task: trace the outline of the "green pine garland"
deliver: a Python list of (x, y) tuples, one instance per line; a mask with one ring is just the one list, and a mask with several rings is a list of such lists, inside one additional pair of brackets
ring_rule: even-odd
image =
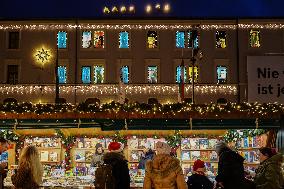
[(263, 134), (267, 132), (267, 130), (263, 129), (244, 129), (240, 130), (234, 129), (229, 129), (227, 132), (223, 137), (224, 141), (229, 142), (236, 142), (241, 139), (243, 138), (250, 137), (258, 136)]

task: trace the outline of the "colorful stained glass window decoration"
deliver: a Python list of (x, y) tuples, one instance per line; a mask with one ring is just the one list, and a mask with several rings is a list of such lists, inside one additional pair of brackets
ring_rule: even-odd
[(226, 36), (226, 31), (216, 31), (216, 48), (225, 48), (227, 47)]
[[(197, 83), (198, 82), (199, 74), (199, 70), (197, 66), (194, 66), (194, 82)], [(189, 83), (192, 83), (193, 72), (192, 71), (192, 66), (190, 66), (189, 69)]]
[(120, 72), (121, 81), (126, 84), (129, 83), (129, 66), (122, 66)]
[[(182, 75), (181, 70), (182, 72), (181, 66), (177, 66), (176, 69), (176, 83), (180, 83), (181, 81), (181, 73)], [(184, 68), (184, 80), (183, 80), (185, 84), (187, 78), (186, 67), (182, 67)]]
[(260, 31), (258, 30), (251, 30), (250, 33), (250, 47), (256, 48), (260, 47)]
[(147, 47), (151, 49), (156, 48), (158, 48), (158, 35), (157, 31), (148, 31), (147, 34)]
[(158, 67), (156, 66), (148, 66), (148, 83), (157, 83), (158, 81)]
[(176, 34), (176, 47), (179, 48), (185, 48), (185, 32), (183, 31), (177, 31)]
[(129, 48), (129, 32), (125, 31), (121, 32), (119, 34), (119, 48)]
[(195, 48), (195, 49), (199, 47), (199, 34), (197, 30), (191, 30), (193, 31), (188, 31), (188, 48)]
[(66, 66), (59, 66), (58, 69), (58, 73), (59, 83), (62, 84), (66, 83), (67, 81), (67, 71)]
[(57, 34), (57, 45), (59, 49), (62, 49), (67, 48), (67, 32), (61, 31), (60, 30)]
[(94, 31), (94, 48), (104, 48), (104, 44), (105, 40), (104, 37), (105, 39), (104, 31)]
[(227, 73), (228, 71), (226, 66), (217, 66), (217, 82), (218, 84), (222, 84), (227, 82)]
[(92, 46), (92, 33), (89, 31), (84, 31), (82, 34), (82, 47), (85, 48), (91, 48)]
[(94, 66), (94, 83), (104, 83), (104, 67), (100, 65), (96, 65), (98, 66)]
[(91, 82), (91, 67), (89, 66), (83, 66), (81, 72), (82, 70), (81, 76), (82, 76), (81, 80), (82, 78), (82, 83), (86, 84), (90, 84)]

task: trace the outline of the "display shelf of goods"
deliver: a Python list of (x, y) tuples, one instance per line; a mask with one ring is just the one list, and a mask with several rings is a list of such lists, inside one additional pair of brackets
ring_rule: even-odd
[(45, 164), (52, 164), (59, 163), (61, 160), (62, 147), (61, 146), (61, 140), (60, 138), (52, 137), (31, 137), (33, 138), (27, 137), (24, 141), (24, 146), (33, 145), (37, 147), (39, 151), (41, 164), (42, 163)]
[[(166, 141), (165, 138), (161, 138), (157, 139), (153, 138), (144, 138), (132, 137), (128, 139), (128, 161), (131, 163), (138, 163), (143, 155), (145, 150), (150, 149), (152, 149), (154, 152), (156, 149), (156, 143), (159, 141), (165, 142)], [(138, 170), (138, 167), (137, 168)]]
[(181, 146), (180, 157), (184, 173), (186, 176), (190, 176), (193, 170), (192, 166), (195, 160), (200, 159), (204, 161), (205, 163), (207, 175), (210, 177), (212, 177), (216, 176), (217, 172), (218, 162), (218, 156), (216, 152), (215, 151), (215, 145), (217, 144), (218, 140), (219, 139), (213, 138), (182, 138), (181, 141)]
[(262, 137), (263, 136), (259, 136), (249, 137), (251, 136), (240, 139), (238, 139), (236, 143), (236, 147), (238, 151), (238, 153), (244, 157), (245, 159), (245, 164), (247, 164), (247, 166), (255, 166), (259, 165), (260, 162), (258, 150), (262, 145), (263, 144)]
[(78, 164), (81, 163), (86, 163), (86, 165), (91, 163), (91, 161), (96, 151), (96, 146), (102, 146), (102, 147), (105, 153), (106, 152), (109, 150), (107, 148), (110, 142), (112, 142), (112, 139), (108, 138), (101, 138), (103, 139), (95, 138), (76, 138), (75, 146), (74, 151), (74, 163), (75, 161), (77, 165), (81, 166), (84, 164)]

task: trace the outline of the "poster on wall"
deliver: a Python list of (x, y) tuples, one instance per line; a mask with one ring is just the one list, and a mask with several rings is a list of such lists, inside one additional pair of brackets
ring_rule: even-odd
[(248, 101), (251, 103), (255, 102), (264, 103), (273, 103), (275, 102), (280, 103), (284, 103), (284, 56), (248, 56), (247, 59), (248, 86)]

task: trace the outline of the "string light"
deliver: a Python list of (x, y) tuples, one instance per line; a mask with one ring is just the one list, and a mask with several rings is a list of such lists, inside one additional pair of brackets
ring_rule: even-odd
[[(91, 85), (65, 86), (60, 86), (60, 94), (64, 95), (68, 95), (74, 93), (76, 89), (77, 95), (94, 95), (98, 94), (113, 95), (119, 95), (119, 85), (111, 84), (101, 84), (99, 85)], [(174, 84), (158, 84), (144, 85), (125, 85), (125, 91), (127, 95), (131, 95), (144, 94), (144, 95), (151, 94), (156, 95), (154, 94), (165, 95), (178, 95), (179, 90), (178, 85)], [(55, 86), (47, 85), (18, 85), (8, 86), (2, 85), (0, 88), (0, 93), (5, 95), (18, 94), (52, 94), (55, 92)], [(236, 85), (198, 85), (194, 87), (197, 94), (228, 94), (237, 95), (237, 89)], [(185, 84), (185, 93), (190, 94), (192, 89), (190, 84)]]
[[(73, 24), (2, 24), (0, 26), (0, 30), (75, 30), (76, 28), (84, 30), (89, 29), (93, 29), (120, 30), (126, 29), (133, 30), (146, 30), (150, 29), (163, 30), (185, 30), (189, 29), (196, 28), (195, 25), (183, 24), (142, 24), (134, 24), (130, 25), (120, 24), (77, 24), (79, 25)], [(237, 28), (242, 29), (284, 29), (284, 24), (237, 24), (239, 25), (233, 24), (200, 24), (200, 30), (217, 30), (221, 29), (232, 30), (236, 30)], [(153, 6), (149, 5), (145, 8), (150, 12), (152, 11), (152, 7)], [(134, 12), (135, 10), (134, 6), (130, 6), (129, 9), (130, 12)], [(104, 7), (104, 13), (108, 13), (111, 11), (106, 7)], [(112, 11), (118, 11), (117, 7), (112, 7), (115, 9)]]

